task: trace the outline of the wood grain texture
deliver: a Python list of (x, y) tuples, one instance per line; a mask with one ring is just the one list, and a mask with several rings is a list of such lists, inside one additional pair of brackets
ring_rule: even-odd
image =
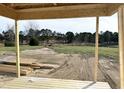
[(11, 8), (9, 8), (5, 6), (2, 4), (0, 4), (0, 16), (3, 16), (8, 17), (13, 19), (17, 19), (17, 14), (15, 10)]
[(88, 88), (93, 89), (110, 89), (110, 87), (108, 83), (104, 82), (97, 82), (95, 83), (91, 81), (85, 81), (73, 80), (57, 79), (49, 78), (45, 78), (29, 77), (19, 77), (21, 78), (17, 78), (11, 81), (9, 81), (5, 83), (4, 84), (1, 88), (11, 88), (16, 89), (14, 88), (21, 89), (29, 88), (38, 89), (49, 89), (53, 88), (58, 89), (88, 89), (86, 88), (90, 89)]
[(118, 23), (119, 35), (119, 52), (120, 66), (120, 88), (124, 88), (124, 6), (123, 6), (119, 8), (118, 13), (118, 22), (119, 24)]
[(17, 73), (17, 77), (20, 77), (20, 54), (19, 41), (19, 27), (16, 19), (15, 24), (15, 31), (16, 35), (15, 38), (16, 52), (16, 67)]
[(64, 10), (57, 10), (59, 9), (55, 10), (57, 9), (53, 10), (55, 9), (51, 10), (44, 10), (46, 11), (42, 10), (43, 9), (36, 11), (38, 10), (31, 12), (33, 11), (21, 11), (17, 12), (19, 13), (19, 18), (20, 20), (29, 19), (49, 19), (64, 18), (73, 18), (82, 17), (86, 17), (101, 16), (107, 16), (106, 8), (102, 8), (98, 9), (100, 8), (96, 9), (98, 8), (94, 9), (96, 8), (82, 9), (70, 9), (65, 7), (65, 8), (62, 9)]
[[(16, 66), (8, 65), (0, 64), (0, 72), (14, 73), (17, 73), (16, 68)], [(20, 69), (20, 74), (25, 75), (26, 75), (32, 72), (34, 70), (32, 68), (28, 67), (21, 66)]]
[(94, 80), (96, 83), (97, 79), (98, 74), (97, 76), (98, 70), (98, 65), (99, 61), (98, 56), (99, 58), (99, 53), (98, 48), (99, 50), (98, 46), (99, 48), (99, 32), (98, 34), (99, 30), (99, 17), (96, 17), (96, 34), (95, 47), (95, 57), (94, 70)]
[(39, 4), (1, 4), (0, 7), (0, 13), (1, 15), (15, 19), (21, 20), (32, 19), (49, 19), (64, 18), (68, 18), (83, 17), (87, 17), (104, 16), (109, 16), (116, 12), (119, 6), (123, 4), (74, 4), (70, 5), (66, 4), (67, 3), (61, 5), (57, 4), (52, 4), (52, 3), (47, 5)]

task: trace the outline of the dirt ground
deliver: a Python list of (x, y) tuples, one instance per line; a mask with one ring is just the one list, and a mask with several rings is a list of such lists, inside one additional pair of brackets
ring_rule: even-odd
[[(43, 49), (28, 50), (22, 51), (21, 54), (21, 62), (36, 62), (46, 64), (50, 64), (54, 66), (54, 69), (36, 69), (31, 73), (27, 76), (40, 77), (57, 78), (65, 79), (82, 80), (93, 80), (94, 60), (94, 56), (85, 55), (77, 54), (68, 54), (58, 53), (51, 49), (47, 48), (41, 48)], [(98, 77), (98, 81), (107, 81), (113, 89), (114, 88), (119, 88), (119, 65), (116, 61), (115, 63), (114, 60), (105, 58), (100, 58), (99, 61)], [(0, 56), (0, 62), (5, 61), (15, 61), (15, 53), (13, 53), (7, 52)], [(0, 83), (4, 82), (8, 80), (10, 80), (14, 78), (15, 74), (6, 73), (0, 72)]]

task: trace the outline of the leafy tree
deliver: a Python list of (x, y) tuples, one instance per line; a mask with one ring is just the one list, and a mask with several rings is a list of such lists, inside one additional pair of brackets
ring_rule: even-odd
[(104, 38), (103, 31), (101, 31), (99, 37), (99, 43), (103, 44), (104, 42)]
[(9, 30), (5, 32), (3, 30), (4, 41), (5, 39), (4, 44), (6, 46), (14, 46), (15, 44), (15, 34), (13, 30), (11, 29), (9, 29)]
[(80, 34), (76, 33), (75, 36), (74, 40), (76, 41), (74, 42), (81, 43), (80, 36)]
[(53, 37), (53, 34), (51, 30), (49, 29), (41, 29), (40, 33), (41, 31), (40, 36), (40, 40), (45, 41), (48, 43), (49, 43), (49, 39), (50, 41)]
[(118, 42), (118, 33), (116, 32), (114, 32), (112, 36), (112, 41), (116, 43)]
[(10, 41), (14, 41), (15, 37), (15, 34), (13, 30), (9, 29), (9, 30), (5, 32), (3, 30), (3, 35), (5, 40)]
[(73, 32), (68, 32), (67, 31), (66, 36), (67, 43), (72, 43), (74, 39), (74, 36)]
[(30, 37), (34, 37), (35, 35), (35, 30), (31, 28), (30, 28), (28, 32), (28, 36)]
[(106, 42), (108, 46), (111, 42), (112, 34), (112, 32), (107, 31), (103, 33), (104, 37), (104, 42)]
[(4, 36), (0, 33), (0, 41), (3, 41), (4, 40)]
[(84, 37), (85, 37), (84, 33), (80, 33), (77, 37), (79, 41), (80, 42), (84, 42)]
[(39, 44), (38, 39), (34, 37), (31, 37), (30, 40), (29, 45), (32, 46), (38, 46)]
[[(40, 42), (37, 41), (41, 41), (41, 44), (43, 40), (44, 41), (47, 43), (49, 43), (54, 40), (55, 40), (55, 42), (59, 43), (63, 43), (67, 42), (68, 43), (72, 43), (74, 42), (79, 44), (80, 43), (95, 43), (95, 40), (96, 34), (94, 33), (85, 32), (81, 33), (76, 33), (74, 34), (73, 32), (69, 31), (65, 34), (59, 32), (53, 31), (49, 29), (44, 29), (38, 30), (38, 25), (36, 25), (32, 23), (26, 28), (26, 31), (20, 31), (19, 35), (20, 43), (21, 44), (23, 44), (23, 41), (27, 41), (27, 44), (34, 45), (38, 45), (39, 43)], [(99, 42), (101, 45), (118, 44), (118, 34), (117, 32), (111, 33), (113, 32), (106, 30), (108, 31), (103, 32), (101, 31), (99, 35)], [(5, 32), (4, 30), (2, 34), (0, 34), (0, 41), (5, 41), (5, 45), (11, 45), (9, 46), (13, 45), (10, 43), (13, 43), (14, 45), (15, 39), (15, 34), (13, 29), (8, 26), (8, 30)], [(38, 44), (34, 44), (36, 41), (37, 43), (38, 42)], [(34, 42), (34, 43), (32, 44), (32, 42)]]
[(19, 34), (19, 38), (20, 44), (23, 44), (24, 36), (24, 35), (23, 31), (20, 31)]

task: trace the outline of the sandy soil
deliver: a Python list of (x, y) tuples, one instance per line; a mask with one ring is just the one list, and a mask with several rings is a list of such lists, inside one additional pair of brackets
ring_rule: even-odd
[[(26, 50), (21, 52), (21, 62), (36, 62), (46, 64), (51, 64), (56, 68), (52, 69), (36, 69), (35, 71), (28, 75), (28, 76), (41, 77), (57, 78), (66, 79), (83, 80), (93, 80), (93, 76), (94, 62), (94, 57), (92, 56), (87, 55), (73, 54), (66, 54), (60, 53), (62, 54), (57, 53), (51, 49), (47, 48), (41, 48), (43, 49), (30, 50)], [(114, 62), (112, 59), (102, 58), (100, 58), (98, 73), (98, 80), (101, 81), (106, 81), (110, 84), (112, 88), (118, 88), (119, 86), (119, 64)], [(7, 53), (3, 55), (1, 55), (0, 59), (1, 63), (3, 61), (15, 61), (15, 54), (13, 53)], [(5, 73), (0, 72), (0, 83), (4, 82), (13, 78), (14, 78), (15, 74)]]

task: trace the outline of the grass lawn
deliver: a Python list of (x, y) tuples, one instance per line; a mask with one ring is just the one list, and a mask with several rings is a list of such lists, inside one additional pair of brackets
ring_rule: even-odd
[[(51, 48), (60, 53), (73, 53), (88, 54), (93, 54), (94, 56), (95, 52), (95, 47), (93, 46), (76, 46), (62, 45), (58, 45)], [(119, 48), (114, 48), (110, 47), (112, 48), (108, 47), (99, 47), (99, 55), (102, 56), (111, 58), (118, 59), (118, 57), (119, 53), (117, 52), (119, 52), (118, 49)]]
[[(95, 53), (95, 47), (91, 46), (77, 46), (63, 45), (57, 45), (53, 47), (50, 47), (53, 49), (57, 52), (62, 53), (66, 53), (67, 55), (67, 53), (72, 54), (76, 53), (75, 54), (81, 53), (79, 54), (87, 54), (94, 55)], [(111, 58), (118, 59), (119, 52), (118, 54), (118, 48), (116, 48), (118, 47), (114, 48), (110, 47), (112, 48), (108, 47), (99, 47), (99, 55), (102, 56)], [(22, 51), (23, 50), (38, 49), (44, 47), (42, 46), (32, 46), (24, 45), (20, 45), (20, 50)], [(14, 47), (6, 47), (0, 46), (0, 52), (5, 51), (14, 51), (15, 53), (16, 48)]]
[[(20, 45), (20, 50), (23, 51), (21, 50), (25, 50), (38, 49), (43, 47), (41, 46), (32, 46), (24, 45)], [(0, 51), (14, 51), (15, 53), (16, 48), (14, 47), (6, 47), (0, 46)]]

